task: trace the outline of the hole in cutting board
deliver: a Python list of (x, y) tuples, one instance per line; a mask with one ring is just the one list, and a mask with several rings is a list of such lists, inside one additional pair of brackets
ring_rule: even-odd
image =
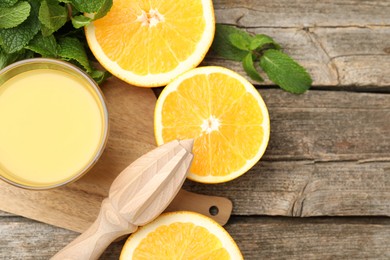
[(213, 216), (214, 216), (218, 215), (219, 211), (219, 210), (217, 206), (211, 206), (209, 209), (209, 213)]

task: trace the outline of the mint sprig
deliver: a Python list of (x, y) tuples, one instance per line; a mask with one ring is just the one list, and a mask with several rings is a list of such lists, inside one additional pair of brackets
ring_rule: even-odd
[(221, 24), (217, 24), (214, 41), (211, 48), (215, 54), (227, 59), (237, 61), (241, 61), (245, 71), (251, 79), (259, 82), (263, 81), (258, 68), (259, 67), (263, 70), (270, 80), (286, 91), (297, 94), (303, 93), (310, 88), (312, 81), (311, 77), (305, 69), (289, 56), (281, 51), (281, 46), (270, 37), (264, 34), (252, 35), (242, 30), (235, 27)]
[(296, 62), (290, 57), (286, 54), (278, 50), (270, 49), (265, 51), (260, 58), (260, 67), (265, 71), (269, 78), (269, 79), (289, 92), (299, 94), (304, 92), (310, 88), (312, 81), (310, 76), (305, 69)]
[[(60, 59), (68, 61), (78, 66), (85, 71), (99, 83), (107, 78), (108, 72), (98, 70), (93, 67), (93, 58), (87, 50), (87, 45), (82, 27), (95, 20), (104, 16), (110, 9), (112, 5), (112, 0), (96, 0), (92, 1), (76, 0), (1, 0), (0, 5), (0, 69), (16, 61), (33, 57), (47, 57)], [(88, 17), (84, 16), (84, 13), (89, 13)]]

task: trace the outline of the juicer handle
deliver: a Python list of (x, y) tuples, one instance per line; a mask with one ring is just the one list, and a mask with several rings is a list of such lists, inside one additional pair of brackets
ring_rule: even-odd
[(50, 259), (55, 260), (89, 260), (98, 259), (107, 247), (116, 239), (122, 236), (133, 232), (137, 230), (137, 226), (131, 224), (121, 217), (112, 206), (108, 198), (103, 200), (101, 209), (98, 217), (94, 223), (83, 233)]

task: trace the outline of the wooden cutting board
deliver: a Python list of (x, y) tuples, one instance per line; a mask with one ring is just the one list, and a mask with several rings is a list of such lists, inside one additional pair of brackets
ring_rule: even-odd
[[(136, 159), (156, 147), (153, 131), (153, 116), (156, 98), (152, 90), (130, 86), (116, 78), (112, 77), (101, 87), (106, 99), (110, 121), (110, 134), (104, 153), (92, 170), (79, 180), (63, 187), (45, 191), (34, 191), (18, 188), (0, 180), (0, 210), (5, 211), (78, 232), (85, 231), (98, 215), (102, 200), (107, 196), (110, 185), (119, 173)], [(222, 224), (226, 223), (232, 209), (231, 201), (225, 198), (200, 195), (182, 190), (169, 207), (169, 210), (192, 210), (208, 215)], [(210, 206), (217, 206), (219, 210), (219, 215), (213, 216), (209, 213)]]

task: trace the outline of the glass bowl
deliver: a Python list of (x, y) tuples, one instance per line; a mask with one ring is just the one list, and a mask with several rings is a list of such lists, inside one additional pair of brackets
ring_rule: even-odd
[(91, 169), (103, 152), (108, 137), (109, 127), (108, 112), (103, 95), (95, 81), (74, 65), (60, 60), (44, 58), (34, 58), (13, 63), (0, 71), (0, 178), (7, 182), (19, 187), (36, 190), (53, 188), (65, 185), (78, 179)]

